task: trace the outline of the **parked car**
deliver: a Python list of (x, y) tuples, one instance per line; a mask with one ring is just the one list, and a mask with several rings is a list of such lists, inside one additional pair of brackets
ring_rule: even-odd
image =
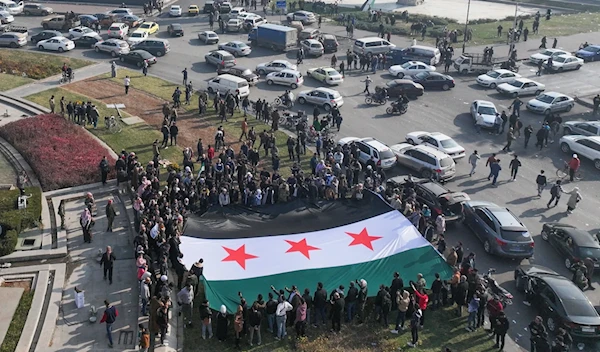
[(132, 10), (128, 8), (127, 8), (122, 7), (111, 10), (110, 12), (107, 13), (114, 16), (115, 15), (133, 15), (133, 11)]
[[(432, 218), (436, 218), (438, 214), (443, 214), (448, 225), (462, 220), (464, 216), (463, 211), (463, 203), (471, 198), (464, 192), (455, 192), (450, 190), (440, 183), (427, 179), (421, 179), (412, 177), (412, 186), (415, 191), (417, 200), (420, 204), (428, 206), (432, 213)], [(386, 183), (386, 189), (390, 189), (401, 188), (405, 186), (408, 180), (406, 176), (398, 176), (387, 179)]]
[(514, 276), (517, 289), (521, 291), (529, 290), (529, 301), (537, 312), (543, 319), (546, 327), (552, 333), (556, 333), (559, 328), (563, 328), (572, 336), (575, 341), (596, 340), (600, 338), (600, 317), (594, 306), (583, 292), (568, 278), (562, 276), (550, 269), (539, 265), (520, 265), (515, 269)]
[(129, 31), (129, 27), (127, 24), (121, 23), (116, 23), (116, 22), (112, 24), (111, 25), (108, 30), (108, 37), (111, 38), (115, 38), (122, 39), (126, 37), (128, 35)]
[(330, 67), (320, 67), (318, 68), (311, 68), (307, 70), (307, 76), (311, 77), (323, 83), (330, 85), (337, 85), (343, 83), (344, 80), (342, 75), (335, 69)]
[(86, 34), (74, 39), (75, 47), (80, 48), (93, 48), (96, 43), (103, 40), (102, 39), (97, 33), (89, 33), (91, 34)]
[(600, 268), (600, 245), (597, 237), (584, 230), (580, 230), (571, 225), (553, 222), (551, 223), (545, 223), (542, 228), (541, 235), (542, 239), (547, 242), (558, 251), (562, 260), (564, 257), (564, 264), (567, 269), (572, 270), (572, 265), (587, 258), (592, 259), (595, 268)]
[(219, 68), (217, 72), (219, 75), (224, 74), (228, 74), (242, 78), (246, 79), (249, 85), (257, 85), (259, 77), (250, 69), (238, 66), (234, 66), (230, 67)]
[(170, 8), (169, 12), (169, 16), (174, 17), (178, 17), (182, 16), (182, 9), (180, 5), (172, 5)]
[(121, 62), (133, 63), (138, 67), (142, 67), (144, 61), (148, 63), (149, 66), (158, 62), (155, 56), (143, 50), (134, 50), (126, 53), (120, 54), (119, 58)]
[(285, 69), (290, 69), (295, 71), (297, 70), (297, 66), (293, 64), (286, 60), (272, 60), (274, 61), (259, 64), (256, 68), (256, 72), (260, 75), (265, 75), (271, 72), (277, 72), (281, 71)]
[(309, 103), (318, 106), (322, 107), (326, 111), (330, 111), (333, 106), (341, 107), (344, 104), (343, 99), (339, 92), (328, 88), (319, 87), (312, 90), (306, 90), (300, 92), (297, 99), (298, 103), (303, 104)]
[(172, 23), (174, 24), (169, 24), (167, 28), (167, 33), (168, 31), (169, 36), (173, 37), (174, 36), (184, 36), (184, 30), (181, 24), (177, 23)]
[(331, 53), (336, 52), (338, 51), (339, 43), (337, 40), (336, 36), (331, 34), (324, 34), (320, 36), (319, 40), (322, 44), (324, 48), (325, 53)]
[(556, 72), (560, 73), (561, 72), (569, 70), (578, 70), (584, 65), (584, 60), (575, 56), (568, 54), (566, 55), (559, 55), (553, 58), (552, 64), (551, 68), (546, 65), (546, 71)]
[(136, 30), (130, 34), (127, 39), (127, 43), (131, 46), (132, 46), (141, 42), (147, 39), (148, 37), (148, 32), (141, 30)]
[(50, 38), (63, 36), (62, 35), (62, 33), (58, 31), (54, 30), (44, 30), (36, 34), (31, 37), (31, 42), (35, 44), (42, 40), (50, 39)]
[(409, 61), (401, 65), (394, 65), (389, 68), (388, 71), (390, 75), (395, 76), (400, 79), (404, 78), (406, 76), (410, 76), (415, 75), (419, 73), (426, 72), (431, 72), (436, 71), (436, 67), (431, 65), (426, 64), (422, 62), (416, 61)]
[(237, 18), (240, 14), (247, 13), (246, 9), (243, 7), (233, 7), (229, 13), (229, 18), (232, 19)]
[(397, 164), (418, 172), (420, 176), (426, 179), (434, 179), (442, 181), (448, 180), (454, 177), (456, 173), (456, 168), (455, 161), (448, 155), (434, 148), (424, 145), (418, 145), (414, 146), (408, 143), (402, 143), (389, 146), (396, 156), (397, 160)]
[(362, 138), (352, 137), (346, 137), (339, 140), (338, 145), (343, 146), (353, 142), (358, 149), (359, 153), (358, 157), (358, 161), (365, 165), (371, 158), (379, 168), (380, 167), (385, 170), (392, 168), (396, 163), (396, 157), (390, 147), (379, 141), (371, 137)]
[(451, 88), (455, 87), (455, 83), (454, 79), (450, 76), (436, 72), (423, 72), (410, 77), (410, 79), (417, 83), (421, 84), (425, 89), (441, 89), (445, 91)]
[(0, 46), (4, 46), (14, 48), (22, 47), (27, 45), (27, 35), (23, 33), (9, 32), (4, 33), (0, 33)]
[(574, 99), (570, 97), (560, 93), (556, 92), (548, 92), (541, 94), (529, 101), (526, 105), (527, 110), (537, 113), (542, 113), (546, 115), (550, 115), (552, 113), (566, 111), (564, 112), (569, 112), (574, 106)]
[(237, 18), (232, 18), (228, 20), (226, 24), (226, 28), (227, 32), (238, 32), (242, 30), (244, 22), (241, 19)]
[(93, 33), (97, 34), (95, 31), (87, 27), (83, 26), (80, 26), (69, 29), (68, 34), (68, 35), (71, 39), (80, 37), (87, 34), (91, 34)]
[(577, 153), (581, 158), (581, 156), (592, 161), (596, 169), (600, 170), (600, 136), (564, 135), (559, 141), (561, 150), (566, 153)]
[(56, 37), (40, 41), (37, 44), (38, 49), (43, 50), (48, 50), (62, 52), (71, 50), (75, 48), (75, 45), (73, 41), (63, 36), (58, 36), (60, 37)]
[(14, 16), (9, 13), (6, 11), (0, 11), (0, 24), (8, 24), (14, 22)]
[(35, 4), (31, 3), (33, 4), (24, 4), (23, 10), (23, 14), (27, 16), (33, 16), (31, 15), (40, 16), (46, 16), (54, 13), (54, 10), (50, 7), (40, 4)]
[[(404, 95), (414, 98), (424, 95), (424, 90), (423, 86), (410, 80), (404, 79), (395, 79), (387, 82), (385, 86), (389, 97), (398, 97)], [(383, 86), (377, 86), (375, 90), (383, 88)]]
[(565, 55), (565, 54), (569, 55), (570, 53), (566, 51), (559, 49), (555, 49), (552, 48), (548, 49), (544, 49), (542, 52), (534, 54), (530, 56), (529, 61), (532, 64), (537, 65), (540, 61), (545, 62), (551, 57), (555, 58), (560, 55)]
[(592, 136), (596, 136), (600, 135), (600, 121), (588, 121), (586, 122), (574, 121), (563, 122), (563, 131), (566, 136), (572, 134), (577, 135)]
[(144, 21), (143, 19), (135, 15), (127, 15), (120, 18), (120, 22), (124, 23), (131, 28), (135, 28), (141, 25)]
[(44, 30), (52, 29), (57, 30), (67, 30), (73, 27), (80, 26), (81, 24), (80, 20), (77, 18), (74, 19), (72, 18), (67, 19), (65, 15), (53, 15), (42, 20), (41, 25)]
[(236, 57), (243, 56), (249, 56), (252, 51), (250, 47), (246, 43), (239, 41), (231, 41), (226, 43), (217, 45), (219, 50), (224, 50), (230, 53)]
[(315, 39), (308, 39), (300, 41), (300, 45), (302, 49), (303, 48), (306, 55), (315, 56), (322, 56), (324, 53), (324, 48), (321, 42)]
[(200, 11), (200, 10), (198, 5), (189, 5), (188, 10), (188, 15), (191, 16), (195, 16), (199, 15)]
[(298, 38), (299, 40), (312, 39), (317, 39), (319, 38), (321, 33), (319, 29), (313, 28), (308, 28), (301, 30), (298, 34)]
[(198, 33), (198, 39), (206, 44), (218, 43), (219, 41), (219, 36), (213, 31), (205, 31)]
[(268, 85), (272, 85), (274, 84), (290, 86), (292, 89), (296, 89), (299, 86), (303, 84), (304, 80), (303, 76), (299, 71), (288, 69), (284, 69), (278, 72), (272, 72), (268, 74), (265, 79)]
[(207, 64), (216, 66), (221, 67), (232, 67), (236, 65), (236, 60), (234, 56), (228, 52), (223, 50), (215, 50), (211, 51), (205, 55), (205, 60)]
[(170, 52), (170, 44), (168, 40), (165, 39), (149, 38), (135, 45), (134, 50), (144, 50), (158, 57), (165, 55)]
[(92, 15), (79, 15), (78, 17), (81, 23), (81, 25), (90, 28), (94, 28), (95, 24), (100, 22), (99, 21), (98, 18)]
[(464, 222), (473, 232), (483, 244), (483, 248), (486, 253), (500, 256), (520, 259), (529, 258), (534, 255), (534, 242), (532, 237), (523, 223), (508, 208), (502, 207), (490, 202), (480, 201), (468, 201), (463, 204), (464, 210)]
[(226, 14), (230, 13), (233, 7), (230, 2), (226, 1), (224, 1), (220, 3), (219, 9), (219, 13), (222, 14)]
[(477, 84), (488, 88), (495, 89), (499, 84), (510, 82), (518, 78), (521, 78), (521, 75), (506, 69), (495, 69), (483, 74), (478, 76), (476, 80)]
[(141, 30), (146, 32), (150, 35), (155, 33), (159, 31), (160, 27), (157, 22), (144, 22), (139, 26), (138, 30)]
[(317, 19), (314, 13), (307, 11), (300, 10), (292, 13), (287, 13), (286, 17), (289, 22), (294, 21), (300, 21), (304, 25), (315, 23)]
[(411, 132), (406, 135), (406, 141), (410, 144), (417, 145), (421, 144), (430, 146), (443, 152), (449, 155), (456, 160), (465, 157), (465, 149), (450, 137), (440, 132), (433, 132), (418, 131), (414, 132)]
[(538, 95), (545, 91), (545, 85), (527, 78), (518, 78), (508, 83), (503, 83), (497, 86), (496, 90), (501, 94), (506, 95), (513, 97), (521, 96), (526, 95)]
[(94, 46), (94, 50), (97, 52), (105, 52), (110, 53), (112, 57), (117, 57), (130, 51), (130, 47), (125, 41), (118, 39), (108, 39), (103, 41), (97, 42)]
[(496, 107), (492, 102), (481, 100), (476, 100), (471, 104), (470, 111), (472, 117), (475, 124), (480, 126), (481, 128), (485, 128), (489, 129), (494, 127), (497, 111)]
[(578, 50), (575, 55), (580, 58), (584, 60), (586, 62), (592, 61), (596, 61), (600, 59), (600, 45), (590, 45), (585, 48)]

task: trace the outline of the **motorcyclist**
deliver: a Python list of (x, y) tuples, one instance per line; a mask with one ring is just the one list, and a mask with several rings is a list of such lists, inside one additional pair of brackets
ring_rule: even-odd
[(392, 103), (392, 107), (397, 110), (402, 110), (402, 109), (405, 105), (407, 108), (410, 100), (408, 98), (406, 94), (401, 94), (403, 95), (399, 95), (398, 99), (394, 102)]
[(66, 79), (70, 80), (69, 81), (73, 79), (73, 71), (71, 67), (69, 67), (71, 66), (67, 67), (66, 72)]
[(571, 269), (574, 270), (572, 280), (579, 288), (583, 290), (587, 285), (588, 284), (586, 276), (587, 276), (587, 268), (583, 263), (582, 261), (578, 261), (572, 265)]
[(375, 97), (377, 101), (381, 101), (387, 98), (388, 94), (388, 92), (386, 88), (384, 87), (380, 89), (376, 95), (376, 97)]
[(288, 90), (286, 90), (284, 94), (280, 97), (284, 105), (287, 105), (292, 102), (291, 96), (291, 92)]

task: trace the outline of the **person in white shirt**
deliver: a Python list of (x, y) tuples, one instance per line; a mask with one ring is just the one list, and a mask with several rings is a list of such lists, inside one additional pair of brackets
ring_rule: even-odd
[(222, 207), (230, 204), (230, 197), (227, 191), (224, 187), (219, 195), (219, 203)]
[(127, 75), (124, 79), (125, 94), (127, 95), (128, 93), (131, 81), (130, 77), (128, 76)]
[(293, 306), (287, 301), (280, 297), (279, 299), (279, 303), (276, 310), (276, 314), (277, 334), (276, 340), (283, 339), (287, 335), (286, 328), (287, 312), (292, 310)]

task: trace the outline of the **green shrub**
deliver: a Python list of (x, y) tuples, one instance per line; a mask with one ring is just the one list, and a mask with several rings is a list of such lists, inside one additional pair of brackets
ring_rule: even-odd
[(5, 235), (5, 236), (0, 238), (0, 256), (8, 255), (9, 254), (13, 252), (17, 244), (18, 237), (18, 233), (14, 230), (8, 230)]
[(40, 189), (35, 187), (29, 187), (24, 190), (27, 195), (31, 194), (33, 196), (27, 199), (27, 208), (24, 210), (17, 210), (17, 203), (20, 192), (17, 190), (6, 190), (0, 191), (0, 224), (1, 224), (19, 233), (28, 228), (35, 227), (41, 219), (42, 201), (42, 194)]

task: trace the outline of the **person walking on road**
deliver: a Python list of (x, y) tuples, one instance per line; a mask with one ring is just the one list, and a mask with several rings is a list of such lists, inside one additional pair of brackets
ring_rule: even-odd
[(596, 115), (600, 114), (600, 94), (597, 94), (593, 99), (593, 108), (594, 106), (593, 114)]
[(186, 86), (187, 86), (188, 73), (187, 68), (184, 68), (183, 72), (182, 70), (183, 80), (183, 85)]
[(512, 126), (508, 131), (506, 136), (507, 142), (507, 143), (502, 150), (506, 152), (511, 152), (511, 150), (510, 148), (512, 143), (515, 138), (513, 131), (513, 130)]
[(367, 78), (363, 81), (361, 82), (365, 82), (365, 88), (363, 92), (364, 93), (366, 93), (368, 97), (370, 94), (369, 87), (372, 82), (371, 78), (368, 76), (365, 77)]
[(500, 159), (495, 159), (497, 160), (490, 165), (491, 172), (492, 178), (493, 176), (492, 182), (492, 186), (496, 186), (497, 182), (497, 179), (499, 175), (499, 173), (502, 169), (500, 165)]
[(582, 197), (579, 191), (579, 187), (574, 187), (574, 189), (567, 193), (570, 195), (569, 199), (567, 203), (567, 213), (570, 214), (576, 209), (577, 205), (582, 199)]
[(489, 157), (488, 158), (485, 166), (490, 168), (490, 174), (489, 174), (487, 179), (490, 180), (491, 176), (492, 178), (491, 166), (496, 160), (496, 153), (494, 153)]
[(131, 81), (130, 77), (128, 76), (127, 75), (124, 79), (125, 94), (127, 95), (128, 93)]
[(108, 346), (113, 349), (112, 326), (118, 317), (118, 313), (117, 308), (110, 304), (108, 300), (105, 300), (104, 303), (106, 308), (100, 321), (100, 323), (106, 323), (106, 332), (109, 342)]
[(109, 279), (109, 284), (113, 285), (112, 284), (113, 280), (113, 267), (114, 263), (116, 260), (116, 258), (112, 250), (111, 246), (107, 246), (106, 249), (105, 253), (103, 253), (100, 263), (100, 264), (103, 268), (103, 274), (104, 280)]
[(511, 179), (512, 181), (516, 181), (516, 177), (518, 172), (519, 167), (522, 165), (517, 155), (514, 155), (514, 158), (510, 161), (509, 166), (509, 167), (511, 171)]
[(547, 208), (551, 208), (551, 204), (554, 200), (554, 207), (557, 206), (560, 199), (562, 193), (566, 193), (563, 189), (561, 184), (561, 180), (557, 180), (555, 184), (552, 187), (550, 191), (551, 197), (548, 203), (547, 204)]
[(109, 199), (105, 209), (106, 213), (107, 221), (108, 223), (106, 232), (113, 232), (113, 224), (114, 220), (117, 215), (115, 208), (113, 203), (114, 203), (112, 199)]
[(478, 163), (481, 158), (477, 150), (474, 150), (472, 154), (470, 155), (468, 160), (470, 165), (471, 165), (471, 169), (469, 175), (470, 177), (474, 174)]
[(101, 174), (101, 178), (103, 186), (104, 185), (106, 185), (107, 181), (108, 174), (110, 170), (110, 167), (107, 160), (106, 156), (103, 156), (103, 158), (100, 163), (99, 166)]
[(573, 154), (571, 159), (568, 164), (570, 181), (573, 182), (574, 180), (575, 173), (577, 172), (580, 167), (581, 162), (580, 161), (577, 154)]
[(540, 43), (539, 49), (546, 49), (546, 46), (547, 40), (546, 36), (543, 36), (541, 40), (541, 45)]
[(515, 117), (520, 117), (520, 109), (523, 103), (518, 97), (516, 98), (515, 98), (511, 105), (508, 108), (513, 110), (513, 114), (517, 116)]
[(493, 348), (498, 348), (501, 352), (504, 348), (505, 344), (505, 337), (509, 329), (510, 324), (508, 319), (506, 316), (505, 312), (500, 312), (499, 317), (495, 320), (495, 324), (492, 328), (496, 335), (496, 342)]
[(545, 175), (545, 171), (543, 170), (541, 170), (539, 175), (538, 175), (536, 179), (537, 191), (538, 197), (541, 197), (542, 192), (546, 186), (547, 184), (547, 179)]
[(525, 128), (524, 133), (524, 148), (527, 148), (529, 141), (533, 132), (533, 128), (531, 124), (530, 124)]
[(552, 46), (552, 47), (554, 50), (557, 46), (557, 38), (554, 38)]

